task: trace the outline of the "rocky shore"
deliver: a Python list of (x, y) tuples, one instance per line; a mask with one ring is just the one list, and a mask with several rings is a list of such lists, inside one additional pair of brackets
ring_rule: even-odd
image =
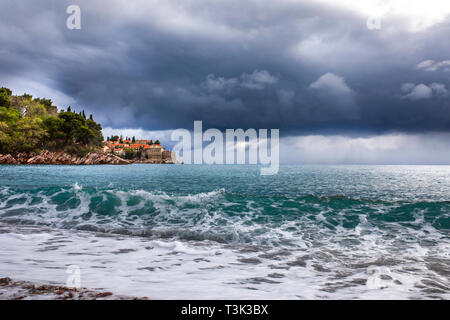
[(65, 286), (61, 286), (36, 284), (25, 281), (14, 281), (7, 277), (3, 278), (0, 278), (0, 300), (82, 300), (147, 300), (147, 297), (131, 297), (116, 295), (111, 292), (105, 291), (97, 291), (84, 288), (70, 288)]
[(28, 153), (6, 154), (4, 155), (0, 154), (0, 164), (38, 164), (71, 165), (86, 165), (109, 164), (119, 165), (120, 164), (131, 164), (133, 161), (126, 160), (112, 154), (92, 152), (82, 157), (72, 155), (62, 152), (57, 152), (43, 151), (39, 154), (33, 153)]

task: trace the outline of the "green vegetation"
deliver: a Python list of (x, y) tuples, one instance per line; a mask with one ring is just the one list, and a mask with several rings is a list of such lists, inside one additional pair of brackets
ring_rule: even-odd
[(39, 152), (44, 149), (52, 151), (64, 151), (73, 154), (80, 155), (84, 155), (101, 147), (103, 141), (102, 126), (94, 121), (92, 115), (87, 120), (84, 110), (78, 114), (72, 111), (70, 105), (67, 111), (58, 112), (58, 108), (52, 105), (52, 101), (48, 99), (37, 98), (33, 99), (31, 95), (25, 94), (21, 96), (14, 96), (9, 88), (0, 88), (0, 154), (22, 152)]
[[(128, 149), (125, 150), (125, 155), (122, 157), (128, 160), (139, 159), (141, 159), (143, 155), (143, 151), (144, 150), (140, 149), (136, 151)], [(148, 155), (146, 153), (145, 157), (148, 159)]]

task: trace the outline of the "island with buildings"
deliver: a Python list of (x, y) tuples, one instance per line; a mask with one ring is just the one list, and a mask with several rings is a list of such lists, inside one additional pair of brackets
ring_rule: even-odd
[(86, 116), (84, 109), (77, 112), (70, 106), (66, 109), (60, 109), (54, 105), (51, 99), (39, 98), (33, 98), (30, 94), (14, 95), (9, 88), (0, 87), (0, 164), (64, 164), (73, 165), (111, 164), (152, 163), (174, 163), (172, 153), (161, 146), (160, 141), (125, 139), (117, 136), (109, 137), (104, 141), (101, 124), (95, 121), (93, 115)]
[(103, 152), (113, 154), (136, 163), (174, 163), (174, 158), (171, 151), (166, 149), (161, 145), (159, 140), (154, 141), (146, 139), (136, 140), (135, 137), (130, 138), (119, 136), (106, 137), (108, 138), (104, 141)]

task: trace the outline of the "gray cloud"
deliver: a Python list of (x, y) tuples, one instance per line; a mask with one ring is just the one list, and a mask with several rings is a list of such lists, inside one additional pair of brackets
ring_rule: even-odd
[(266, 70), (255, 70), (250, 74), (244, 73), (238, 78), (235, 77), (229, 78), (222, 77), (209, 74), (204, 82), (200, 85), (210, 91), (229, 91), (239, 85), (244, 88), (252, 90), (262, 90), (266, 88), (266, 86), (272, 85), (278, 83), (278, 78), (271, 74)]
[(330, 93), (337, 96), (343, 96), (351, 94), (352, 90), (348, 86), (343, 77), (337, 76), (332, 73), (326, 73), (319, 78), (314, 82), (310, 84), (310, 88), (325, 92)]
[(450, 133), (402, 134), (397, 133), (384, 135), (361, 137), (352, 137), (336, 135), (325, 136), (321, 135), (288, 137), (281, 139), (280, 144), (280, 162), (285, 163), (322, 164), (414, 164), (420, 165), (429, 164), (446, 165), (450, 163), (450, 151), (448, 147), (448, 142), (450, 138)]
[(450, 60), (446, 60), (438, 62), (437, 62), (433, 60), (425, 60), (417, 64), (416, 68), (421, 70), (430, 71), (434, 71), (443, 70), (449, 72), (450, 72)]
[(402, 91), (407, 94), (402, 97), (412, 100), (416, 100), (429, 99), (433, 97), (448, 97), (448, 91), (445, 84), (439, 83), (431, 83), (430, 85), (420, 84), (416, 85), (412, 83), (406, 83), (402, 85)]
[[(61, 107), (71, 106), (91, 112), (105, 127), (150, 130), (166, 130), (180, 127), (191, 128), (193, 120), (203, 120), (205, 127), (230, 128), (243, 127), (280, 128), (282, 135), (319, 133), (325, 134), (363, 135), (390, 132), (450, 131), (450, 115), (447, 92), (449, 79), (444, 62), (449, 59), (450, 43), (446, 40), (450, 23), (446, 20), (414, 32), (407, 29), (404, 18), (388, 17), (382, 23), (383, 28), (375, 32), (366, 28), (367, 16), (346, 8), (313, 1), (177, 1), (98, 1), (63, 1), (49, 0), (20, 2), (4, 0), (0, 14), (0, 85), (42, 96), (54, 96)], [(82, 30), (68, 30), (65, 26), (66, 8), (70, 4), (79, 4), (82, 11)], [(415, 84), (409, 91), (399, 94), (397, 89), (405, 83)], [(423, 72), (431, 68), (435, 72)]]
[(274, 84), (278, 82), (278, 78), (272, 75), (266, 70), (256, 70), (252, 72), (254, 73), (249, 74), (245, 73), (242, 75), (242, 79), (241, 86), (245, 88), (257, 90), (260, 90), (265, 89), (266, 86)]

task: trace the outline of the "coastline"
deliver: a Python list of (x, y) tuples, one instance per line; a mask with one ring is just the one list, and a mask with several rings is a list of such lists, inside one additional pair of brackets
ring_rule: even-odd
[(0, 280), (0, 300), (148, 300), (148, 297), (132, 297), (120, 295), (116, 295), (109, 291), (103, 291), (84, 288), (78, 288), (46, 284), (40, 284), (27, 281), (15, 281), (8, 277), (2, 277)]
[(27, 153), (5, 154), (0, 154), (0, 164), (19, 165), (37, 165), (35, 164), (44, 165), (100, 165), (104, 164), (115, 165), (126, 165), (136, 163), (152, 164), (156, 163), (165, 164), (174, 164), (171, 162), (156, 162), (148, 160), (136, 159), (138, 160), (130, 160), (124, 159), (116, 155), (110, 153), (96, 152), (91, 152), (84, 156), (71, 155), (64, 152), (53, 152), (45, 150), (40, 153)]
[(45, 150), (40, 153), (27, 153), (5, 154), (0, 154), (0, 164), (25, 165), (41, 164), (56, 165), (90, 165), (105, 164), (124, 165), (134, 163), (131, 161), (123, 159), (115, 155), (97, 152), (91, 152), (84, 156), (77, 156), (62, 152), (53, 152)]

